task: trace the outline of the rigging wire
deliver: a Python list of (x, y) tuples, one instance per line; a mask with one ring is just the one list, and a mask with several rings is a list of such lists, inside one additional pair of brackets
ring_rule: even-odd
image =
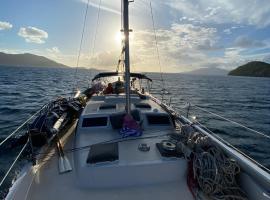
[(78, 83), (77, 76), (79, 63), (81, 55), (82, 45), (84, 37), (85, 27), (86, 24), (88, 11), (89, 5), (90, 0), (88, 0), (87, 3), (85, 11), (83, 26), (83, 29), (82, 30), (80, 42), (78, 54), (76, 64), (76, 69), (74, 75), (73, 90), (73, 91), (76, 95), (76, 89), (78, 89)]
[(123, 22), (123, 0), (121, 0), (121, 31), (120, 29), (121, 37), (121, 51), (118, 61), (116, 69), (116, 72), (124, 72), (124, 49), (125, 51), (124, 44), (124, 39), (122, 38)]
[(6, 173), (2, 179), (0, 183), (0, 188), (10, 173), (16, 163), (24, 151), (28, 145), (29, 143), (29, 139), (24, 145), (15, 159), (11, 165)]
[(270, 139), (270, 136), (267, 135), (263, 133), (248, 127), (244, 125), (234, 121), (226, 118), (218, 114), (212, 112), (200, 107), (200, 106), (195, 105), (193, 104), (189, 104), (194, 107), (195, 107), (200, 110), (206, 112), (219, 118), (229, 122), (233, 124), (237, 125), (250, 131), (258, 134), (266, 138)]
[[(99, 23), (100, 17), (101, 0), (99, 0), (98, 10), (97, 17), (96, 26), (93, 38), (92, 45), (93, 45), (92, 48), (91, 54), (90, 58), (93, 58), (94, 54), (95, 47), (97, 34), (98, 30)], [(91, 72), (91, 68), (89, 69), (90, 73), (90, 78), (92, 74)]]
[(162, 102), (163, 100), (165, 91), (165, 87), (163, 75), (162, 69), (161, 65), (160, 56), (158, 45), (157, 38), (156, 27), (154, 19), (153, 10), (151, 0), (149, 0), (150, 11), (151, 15), (152, 22), (152, 26), (154, 34), (155, 42), (156, 49), (158, 61), (159, 66), (160, 70), (160, 75), (162, 86)]
[(31, 120), (38, 114), (46, 108), (47, 104), (44, 105), (40, 108), (42, 109), (40, 109), (32, 115), (24, 122), (18, 127), (2, 141), (0, 142), (0, 146), (1, 146), (10, 138), (16, 133), (20, 130), (26, 125), (31, 121), (29, 120)]
[[(188, 107), (193, 107), (197, 108), (197, 109), (207, 113), (223, 120), (231, 123), (248, 130), (251, 132), (255, 133), (259, 135), (268, 139), (270, 139), (270, 136), (264, 133), (251, 128), (244, 125), (233, 120), (227, 118), (216, 113), (212, 112), (207, 109), (203, 108), (202, 107), (197, 105), (190, 102), (188, 102), (183, 106), (174, 106), (174, 107), (183, 111), (183, 109), (189, 108), (187, 109), (189, 110), (190, 108)], [(178, 115), (180, 115), (179, 112)]]

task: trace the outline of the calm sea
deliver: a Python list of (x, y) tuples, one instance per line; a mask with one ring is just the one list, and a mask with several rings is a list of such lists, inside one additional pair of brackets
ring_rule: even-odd
[[(270, 136), (270, 78), (257, 78), (221, 76), (196, 76), (180, 74), (164, 74), (164, 85), (160, 80), (160, 74), (150, 73), (149, 76), (154, 80), (152, 86), (152, 93), (156, 96), (160, 97), (162, 85), (170, 92), (163, 97), (169, 102), (171, 100), (171, 105), (181, 113), (186, 114), (186, 108), (183, 108), (186, 102), (189, 102), (199, 106), (264, 133)], [(84, 69), (79, 69), (75, 80), (75, 70), (63, 68), (43, 68), (21, 67), (0, 67), (0, 138), (5, 137), (45, 103), (60, 96), (68, 97), (72, 94), (72, 90), (75, 82), (83, 90), (89, 85), (89, 81), (95, 73)], [(199, 121), (208, 126), (211, 130), (237, 147), (270, 169), (270, 140), (258, 135), (212, 116), (195, 108), (191, 107), (190, 116), (195, 115)], [(5, 151), (0, 156), (0, 177), (2, 177), (6, 168), (14, 159), (12, 151)]]

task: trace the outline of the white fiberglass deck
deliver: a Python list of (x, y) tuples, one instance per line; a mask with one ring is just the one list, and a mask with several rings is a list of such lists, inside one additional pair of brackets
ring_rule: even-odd
[[(166, 198), (175, 199), (189, 200), (193, 199), (191, 193), (190, 193), (186, 183), (186, 179), (179, 179), (176, 181), (153, 184), (142, 185), (121, 187), (107, 188), (93, 188), (89, 188), (81, 187), (78, 183), (78, 178), (76, 172), (77, 170), (73, 160), (73, 153), (67, 154), (73, 166), (73, 171), (68, 173), (63, 174), (59, 174), (58, 167), (58, 161), (57, 156), (53, 156), (49, 161), (45, 163), (37, 173), (33, 174), (33, 179), (31, 185), (27, 194), (19, 193), (20, 187), (17, 188), (16, 195), (13, 199), (45, 200), (52, 199), (63, 199), (67, 200), (72, 199), (116, 199), (168, 199)], [(70, 137), (68, 142), (65, 146), (66, 149), (72, 147), (73, 136)], [(163, 176), (164, 175), (162, 171), (158, 175)], [(26, 194), (25, 198), (22, 197)]]
[[(152, 101), (138, 98), (134, 96), (132, 103), (146, 103), (150, 105), (151, 109), (139, 109), (139, 113), (142, 120), (143, 135), (137, 138), (132, 138), (132, 140), (118, 141), (118, 146), (119, 158), (117, 161), (93, 164), (87, 163), (87, 158), (89, 151), (91, 145), (106, 141), (110, 141), (121, 137), (118, 130), (113, 129), (108, 116), (108, 123), (103, 127), (82, 127), (81, 121), (84, 117), (105, 116), (114, 113), (122, 112), (124, 108), (122, 104), (123, 97), (119, 96), (118, 102), (114, 96), (110, 96), (107, 100), (102, 97), (97, 97), (96, 101), (90, 101), (81, 116), (76, 129), (76, 135), (71, 129), (66, 136), (64, 150), (88, 146), (86, 148), (66, 154), (72, 165), (73, 171), (63, 174), (59, 174), (58, 165), (58, 157), (56, 153), (49, 159), (45, 158), (46, 162), (37, 166), (38, 170), (28, 172), (22, 180), (27, 182), (24, 184), (18, 184), (10, 198), (15, 199), (63, 199), (67, 200), (72, 199), (129, 199), (176, 199), (189, 200), (193, 199), (186, 182), (187, 162), (182, 158), (170, 157), (172, 158), (162, 157), (155, 144), (169, 137), (165, 135), (174, 132), (173, 124), (159, 126), (158, 124), (154, 126), (148, 123), (146, 118), (147, 114), (165, 115), (166, 114), (157, 104)], [(116, 104), (116, 110), (103, 110), (97, 109), (102, 105), (107, 102)], [(138, 145), (144, 143), (151, 147), (149, 151), (145, 152), (138, 150)], [(28, 181), (30, 185), (29, 188), (25, 188)], [(135, 104), (133, 104), (133, 109), (135, 108)]]

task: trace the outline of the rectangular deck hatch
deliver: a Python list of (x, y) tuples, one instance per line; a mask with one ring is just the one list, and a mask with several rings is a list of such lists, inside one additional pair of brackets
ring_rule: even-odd
[(108, 118), (106, 117), (95, 117), (91, 118), (84, 118), (83, 120), (82, 127), (96, 127), (103, 126), (107, 126), (107, 124)]
[(114, 104), (104, 104), (100, 106), (99, 109), (100, 110), (112, 109), (116, 109), (116, 105)]
[(106, 162), (110, 162), (115, 161), (119, 159), (118, 144), (119, 143), (106, 143), (104, 144), (96, 144), (91, 146), (90, 149), (87, 159), (87, 163), (92, 164)]
[(169, 116), (165, 115), (147, 115), (147, 120), (149, 125), (168, 125), (172, 124), (170, 122)]
[(136, 103), (138, 104), (134, 104), (136, 108), (145, 109), (151, 109), (151, 106), (149, 104), (145, 103)]

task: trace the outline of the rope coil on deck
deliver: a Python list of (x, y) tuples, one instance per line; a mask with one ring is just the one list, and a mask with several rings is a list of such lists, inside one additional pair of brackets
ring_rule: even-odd
[[(222, 150), (212, 144), (207, 136), (197, 132), (190, 125), (186, 125), (181, 127), (181, 134), (184, 139), (178, 142), (181, 143), (182, 152), (187, 160), (192, 163), (192, 175), (190, 172), (188, 179), (188, 184), (193, 186), (192, 191), (196, 191), (194, 195), (199, 195), (199, 189), (197, 192), (194, 187), (195, 184), (190, 184), (190, 180), (196, 181), (197, 186), (203, 193), (203, 194), (214, 200), (226, 199), (227, 200), (246, 200), (247, 198), (245, 194), (238, 185), (236, 181), (236, 175), (240, 173), (240, 168), (236, 162), (236, 161), (228, 157), (224, 154)], [(187, 153), (188, 151), (188, 155), (184, 155)]]

